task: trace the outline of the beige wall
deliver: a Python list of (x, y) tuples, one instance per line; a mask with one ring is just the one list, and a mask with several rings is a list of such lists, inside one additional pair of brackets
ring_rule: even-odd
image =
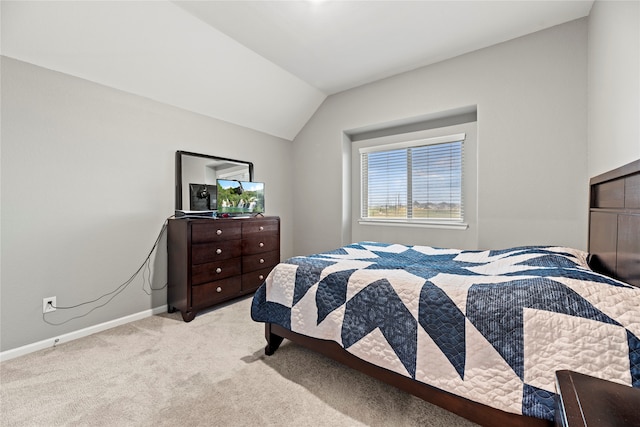
[[(296, 254), (308, 254), (339, 246), (352, 240), (349, 232), (343, 233), (351, 220), (350, 198), (343, 180), (351, 176), (343, 132), (473, 106), (477, 107), (477, 175), (465, 178), (477, 180), (477, 224), (465, 231), (394, 227), (385, 231), (384, 240), (427, 245), (457, 247), (461, 241), (466, 247), (493, 248), (532, 244), (555, 244), (586, 248), (587, 206), (586, 110), (587, 22), (582, 19), (335, 95), (328, 98), (294, 141), (294, 250)], [(383, 233), (377, 229), (374, 240)], [(358, 241), (366, 236), (358, 233)]]
[(640, 1), (596, 1), (588, 19), (589, 38), (588, 63), (588, 170), (589, 176), (594, 176), (631, 162), (640, 158)]
[[(154, 291), (150, 297), (143, 290), (142, 275), (105, 306), (86, 313), (109, 298), (76, 309), (48, 314), (46, 319), (54, 323), (67, 322), (57, 327), (43, 322), (42, 298), (56, 296), (58, 306), (69, 306), (92, 300), (116, 289), (136, 271), (150, 251), (164, 221), (174, 210), (174, 157), (177, 149), (254, 162), (255, 180), (266, 182), (266, 214), (282, 216), (282, 257), (292, 254), (292, 214), (290, 192), (291, 142), (162, 104), (2, 56), (1, 237), (1, 351), (29, 344), (154, 308), (166, 306), (166, 290)], [(166, 239), (162, 239), (151, 266), (153, 287), (160, 288), (166, 283)]]

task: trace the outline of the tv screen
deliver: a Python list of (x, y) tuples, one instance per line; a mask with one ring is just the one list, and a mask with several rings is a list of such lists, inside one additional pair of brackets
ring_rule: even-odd
[(264, 183), (243, 181), (217, 179), (217, 214), (228, 214), (232, 216), (237, 215), (256, 214), (264, 212)]

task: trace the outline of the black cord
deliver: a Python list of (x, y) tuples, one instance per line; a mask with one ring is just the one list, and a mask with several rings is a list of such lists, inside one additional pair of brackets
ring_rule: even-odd
[[(112, 291), (104, 294), (99, 297), (89, 301), (70, 306), (55, 306), (50, 303), (51, 307), (64, 310), (76, 308), (97, 302), (110, 295), (111, 297), (103, 303), (94, 307), (88, 312), (78, 316), (73, 317), (63, 322), (57, 323), (48, 321), (44, 315), (48, 313), (43, 313), (43, 320), (44, 322), (55, 326), (64, 324), (70, 321), (86, 316), (95, 310), (106, 305), (131, 284), (141, 271), (143, 272), (143, 281), (142, 290), (148, 295), (152, 294), (145, 288), (145, 284), (148, 282), (150, 291), (157, 291), (166, 288), (168, 284), (166, 283), (161, 288), (153, 288), (151, 285), (151, 276), (150, 263), (151, 257), (167, 228), (168, 220), (174, 216), (170, 216), (165, 220), (161, 229), (149, 253), (140, 267), (124, 282)], [(144, 271), (148, 271), (149, 277), (147, 278)]]

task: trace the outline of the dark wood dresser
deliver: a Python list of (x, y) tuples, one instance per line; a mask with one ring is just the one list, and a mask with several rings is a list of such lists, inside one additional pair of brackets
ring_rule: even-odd
[(206, 218), (201, 219), (183, 218), (170, 219), (168, 225), (168, 312), (179, 310), (185, 322), (193, 320), (198, 311), (220, 303), (255, 291), (262, 283), (271, 270), (280, 260), (280, 217), (254, 217), (237, 219), (227, 218), (220, 219)]
[(640, 427), (640, 389), (619, 384), (571, 371), (564, 370), (556, 372), (556, 387), (557, 395), (555, 425), (565, 427)]

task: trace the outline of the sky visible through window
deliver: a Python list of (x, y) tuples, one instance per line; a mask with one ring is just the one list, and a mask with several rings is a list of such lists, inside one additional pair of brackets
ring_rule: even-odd
[(368, 153), (367, 166), (367, 205), (368, 217), (411, 218), (435, 218), (462, 219), (462, 199), (461, 195), (462, 179), (462, 141), (386, 151)]

